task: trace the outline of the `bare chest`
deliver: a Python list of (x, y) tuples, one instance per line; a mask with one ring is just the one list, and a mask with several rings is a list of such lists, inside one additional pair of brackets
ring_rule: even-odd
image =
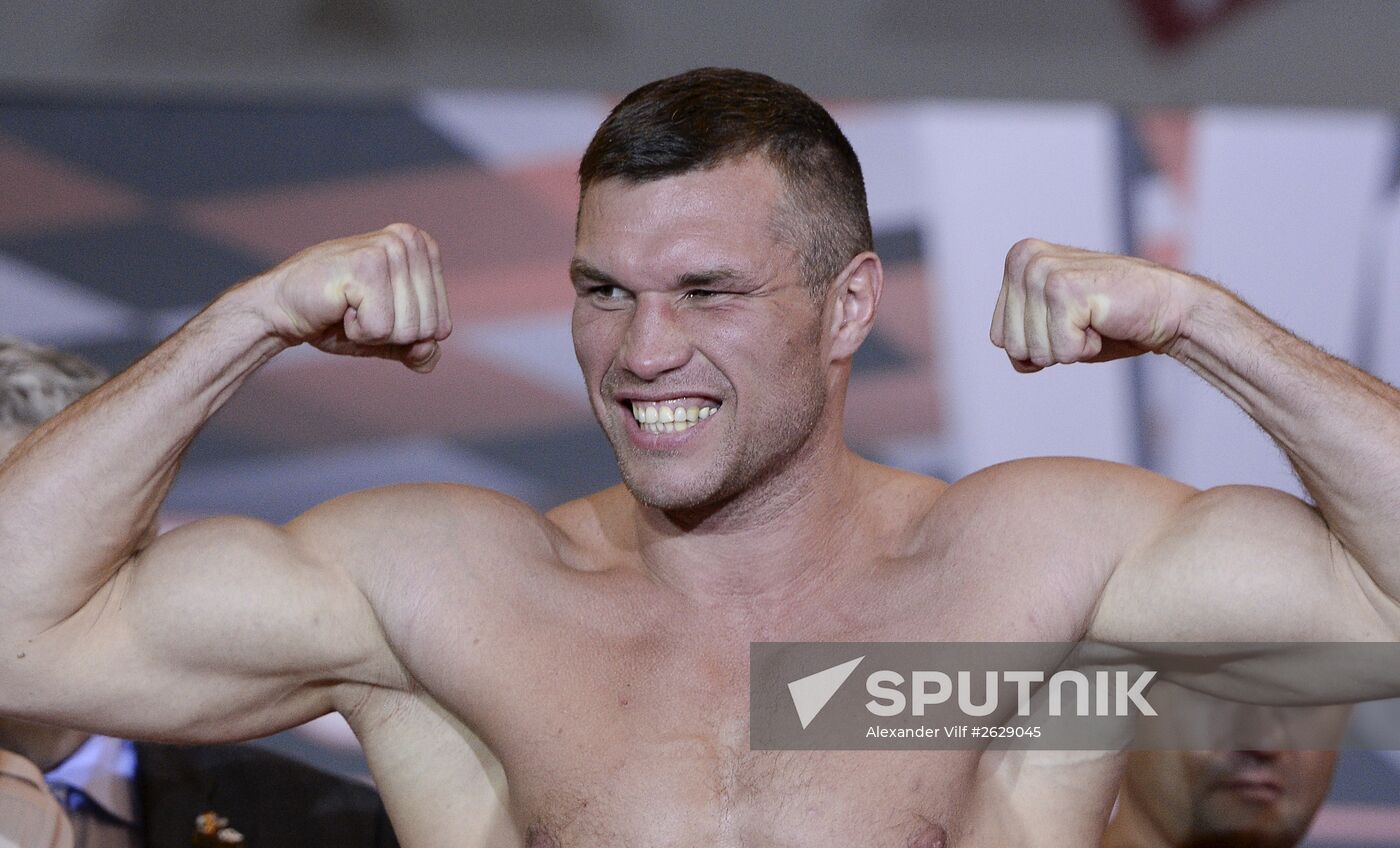
[(572, 706), (533, 734), (513, 735), (498, 746), (510, 780), (513, 811), (530, 844), (543, 848), (634, 844), (654, 846), (855, 845), (942, 848), (950, 844), (950, 831), (970, 803), (978, 757), (968, 752), (786, 752), (750, 750), (747, 684), (738, 669), (678, 655), (665, 669), (637, 670), (613, 678), (609, 691), (576, 689)]
[[(756, 751), (749, 748), (748, 660), (751, 641), (1066, 641), (1078, 639), (1095, 595), (1057, 577), (1055, 563), (1008, 562), (984, 551), (923, 567), (882, 570), (848, 590), (815, 593), (787, 607), (729, 616), (726, 610), (696, 610), (645, 584), (604, 574), (557, 576), (508, 589), (489, 606), (443, 594), (423, 609), (421, 637), (404, 652), (414, 673), (442, 705), (472, 728), (499, 758), (508, 779), (510, 814), (527, 843), (540, 848), (587, 846), (890, 846), (894, 848), (970, 848), (1016, 843), (1002, 831), (1009, 818), (994, 802), (999, 793), (978, 752)], [(474, 617), (462, 617), (459, 603), (470, 603)], [(426, 623), (439, 619), (453, 623), (439, 628)]]
[[(862, 845), (919, 848), (999, 844), (993, 839), (971, 841), (970, 833), (987, 831), (982, 810), (987, 794), (978, 752), (806, 751), (754, 751), (749, 746), (749, 648), (752, 641), (946, 641), (1069, 638), (1073, 625), (1049, 626), (1044, 610), (991, 582), (968, 579), (936, 593), (873, 592), (789, 618), (780, 626), (726, 626), (678, 613), (659, 615), (635, 611), (645, 628), (562, 626), (534, 644), (513, 667), (545, 672), (516, 676), (502, 687), (511, 702), (484, 711), (482, 732), (505, 766), (516, 824), (540, 848), (601, 845), (824, 846)], [(987, 614), (1000, 608), (1003, 621)]]

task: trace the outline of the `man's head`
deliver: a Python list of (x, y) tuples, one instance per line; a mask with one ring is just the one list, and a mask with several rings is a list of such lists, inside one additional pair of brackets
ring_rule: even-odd
[[(0, 338), (0, 460), (36, 427), (103, 382), (105, 376), (100, 370), (75, 355), (13, 339)], [(36, 724), (0, 716), (0, 747), (21, 754), (46, 770), (75, 750), (87, 736), (82, 732)]]
[(103, 382), (105, 375), (96, 367), (74, 355), (11, 338), (0, 338), (0, 457), (6, 454), (33, 429)]
[(1152, 837), (1107, 842), (1113, 845), (1159, 845), (1228, 848), (1291, 848), (1301, 842), (1329, 790), (1337, 754), (1332, 751), (1137, 751), (1130, 755), (1122, 784), (1118, 827), (1129, 827)]
[(803, 280), (817, 298), (853, 257), (874, 247), (862, 172), (853, 149), (829, 113), (799, 89), (761, 74), (733, 69), (701, 68), (641, 86), (622, 100), (600, 126), (582, 158), (579, 170), (581, 199), (595, 183), (611, 179), (640, 183), (710, 169), (752, 156), (761, 158), (778, 171), (783, 189), (772, 225), (776, 236), (794, 250), (802, 264)]
[[(574, 312), (574, 341), (596, 415), (616, 450), (625, 482), (641, 501), (672, 511), (708, 507), (773, 478), (813, 443), (814, 434), (837, 440), (850, 356), (868, 331), (880, 287), (880, 266), (873, 254), (860, 167), (850, 146), (828, 113), (799, 90), (759, 74), (703, 68), (646, 85), (626, 97), (602, 124), (580, 163), (580, 208), (572, 276), (578, 295)], [(676, 429), (675, 411), (693, 409), (698, 417)]]

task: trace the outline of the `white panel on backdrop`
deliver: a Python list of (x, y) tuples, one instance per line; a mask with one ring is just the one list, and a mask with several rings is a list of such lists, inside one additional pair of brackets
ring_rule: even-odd
[(319, 448), (186, 466), (181, 471), (163, 508), (185, 515), (249, 514), (276, 522), (289, 520), (311, 507), (346, 493), (379, 486), (427, 481), (455, 482), (489, 488), (526, 501), (538, 502), (545, 490), (536, 480), (512, 467), (462, 448), (451, 439), (425, 436), (382, 440), (374, 444), (329, 445)]
[(842, 112), (837, 116), (843, 132), (851, 143), (861, 163), (873, 228), (877, 232), (887, 228), (907, 227), (916, 222), (925, 206), (920, 183), (911, 173), (918, 142), (915, 136), (916, 114), (903, 104), (877, 107), (863, 107)]
[(611, 107), (602, 97), (556, 93), (527, 94), (498, 92), (431, 92), (418, 97), (417, 110), (422, 119), (465, 152), (479, 156), (495, 167), (513, 167), (543, 160), (561, 159), (576, 163)]
[(1396, 190), (1378, 205), (1374, 219), (1369, 222), (1371, 247), (1376, 253), (1376, 264), (1378, 307), (1371, 319), (1375, 322), (1371, 328), (1375, 341), (1374, 373), (1394, 385), (1400, 385), (1400, 190)]
[[(1286, 328), (1340, 356), (1351, 357), (1355, 351), (1363, 236), (1391, 165), (1392, 123), (1381, 114), (1316, 113), (1249, 110), (1203, 110), (1196, 119), (1193, 147), (1196, 207), (1189, 226), (1183, 261), (1187, 268), (1218, 280)], [(1173, 362), (1157, 360), (1149, 371), (1160, 435), (1158, 450), (1164, 473), (1200, 487), (1231, 483), (1254, 483), (1300, 492), (1284, 457), (1268, 437), (1220, 393)]]
[(14, 336), (49, 344), (68, 344), (122, 337), (141, 327), (138, 314), (126, 306), (48, 272), (0, 253), (0, 336)]
[(1134, 454), (1128, 397), (1129, 373), (1122, 363), (1056, 366), (1030, 376), (1013, 371), (1004, 353), (989, 342), (988, 332), (1007, 251), (1017, 240), (1029, 236), (1098, 250), (1122, 250), (1119, 204), (1117, 126), (1113, 113), (1101, 107), (962, 104), (934, 104), (923, 110), (919, 120), (920, 170), (926, 206), (925, 243), (931, 246), (938, 356), (944, 368), (952, 464), (962, 474), (1007, 459), (1038, 455), (1082, 455), (1128, 462)]
[(571, 326), (571, 313), (549, 311), (532, 316), (511, 318), (475, 323), (466, 328), (467, 332), (456, 333), (445, 344), (459, 346), (469, 358), (479, 358), (503, 370), (519, 374), (559, 393), (579, 409), (586, 409), (588, 401), (583, 378), (574, 350)]

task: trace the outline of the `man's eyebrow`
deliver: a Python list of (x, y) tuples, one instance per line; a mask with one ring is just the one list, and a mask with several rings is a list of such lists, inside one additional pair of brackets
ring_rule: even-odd
[(576, 285), (588, 282), (622, 287), (620, 281), (583, 260), (575, 258), (570, 262), (569, 271), (571, 281)]
[[(678, 276), (674, 285), (679, 288), (692, 288), (745, 279), (745, 275), (730, 266), (720, 266), (711, 269), (685, 273)], [(571, 280), (577, 287), (589, 283), (627, 288), (619, 280), (584, 260), (576, 258), (570, 262), (569, 271)]]
[(742, 279), (746, 276), (733, 268), (725, 266), (720, 266), (709, 270), (685, 273), (677, 277), (677, 285), (684, 288), (693, 287), (700, 287)]

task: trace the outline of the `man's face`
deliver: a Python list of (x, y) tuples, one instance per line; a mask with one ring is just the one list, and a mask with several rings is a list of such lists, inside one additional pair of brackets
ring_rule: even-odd
[(596, 415), (616, 453), (624, 481), (639, 500), (661, 509), (689, 509), (713, 504), (733, 495), (782, 466), (804, 443), (821, 418), (827, 396), (827, 340), (823, 331), (824, 303), (815, 303), (803, 285), (797, 251), (775, 238), (774, 217), (784, 194), (780, 177), (765, 160), (751, 157), (709, 169), (638, 184), (613, 178), (590, 186), (582, 204), (572, 275), (577, 294), (573, 314), (573, 341)]
[(1132, 793), (1161, 831), (1177, 845), (1251, 846), (1255, 848), (1283, 848), (1297, 845), (1306, 833), (1315, 814), (1328, 793), (1337, 753), (1329, 751), (1233, 751), (1229, 752), (1136, 752), (1130, 757), (1125, 777), (1125, 790)]

